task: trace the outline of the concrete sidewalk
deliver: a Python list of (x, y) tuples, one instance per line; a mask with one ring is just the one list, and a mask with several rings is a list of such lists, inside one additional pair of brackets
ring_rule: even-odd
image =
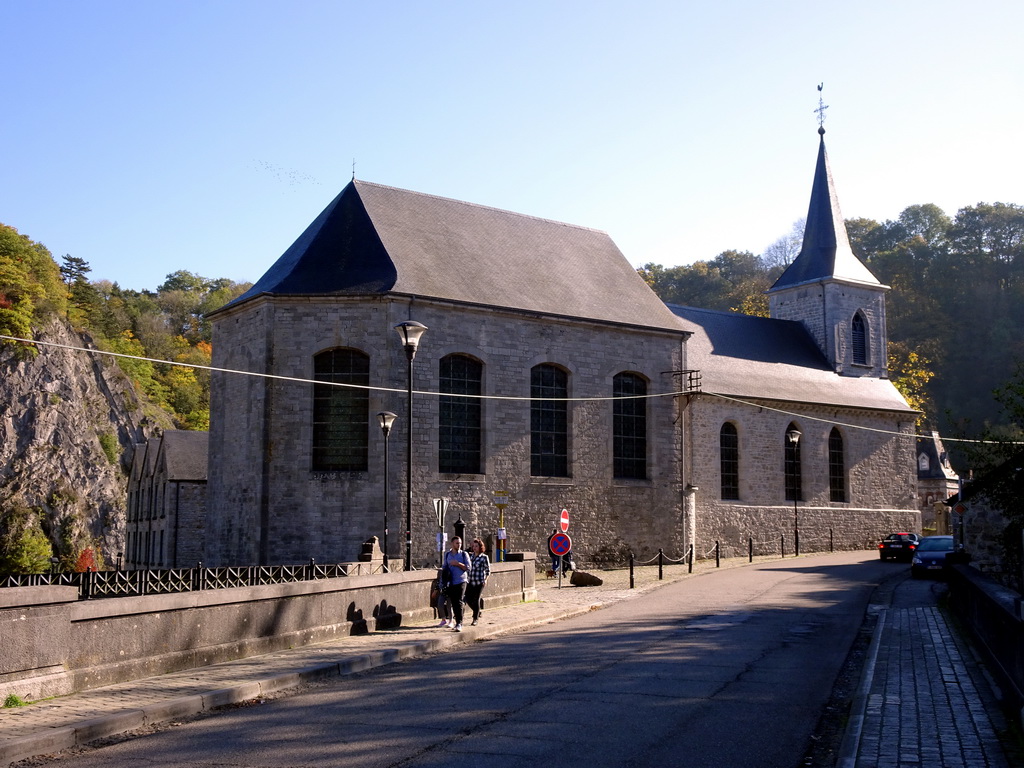
[[(457, 633), (428, 624), (346, 638), (336, 641), (116, 685), (0, 711), (0, 767), (31, 757), (51, 754), (103, 738), (273, 694), (317, 679), (348, 674), (562, 619), (635, 597), (661, 585), (715, 571), (715, 561), (696, 563), (692, 575), (684, 565), (666, 566), (660, 582), (656, 565), (636, 569), (635, 589), (630, 589), (627, 570), (594, 572), (605, 581), (601, 587), (574, 587), (541, 577), (537, 583), (539, 601), (485, 611), (479, 625)], [(978, 666), (964, 656), (937, 611), (908, 620), (886, 617), (878, 622), (861, 685), (839, 764), (847, 768), (866, 766), (966, 766), (1009, 767), (995, 737), (1001, 716), (991, 696), (979, 690), (972, 675), (959, 670), (974, 670), (983, 683)], [(935, 763), (927, 747), (916, 758), (897, 749), (916, 733), (927, 746), (943, 728), (954, 731), (944, 738)], [(915, 681), (932, 680), (922, 669), (943, 670), (931, 688), (914, 688)], [(748, 566), (746, 559), (722, 561), (722, 567)], [(968, 714), (973, 725), (971, 733), (958, 725)], [(963, 762), (946, 760), (959, 747)], [(828, 554), (804, 556), (802, 562), (827, 558)], [(902, 740), (887, 736), (897, 726)], [(779, 560), (755, 558), (755, 564)]]

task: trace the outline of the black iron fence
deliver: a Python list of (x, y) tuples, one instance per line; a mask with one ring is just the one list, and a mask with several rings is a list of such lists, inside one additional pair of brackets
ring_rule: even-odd
[(11, 575), (0, 579), (0, 588), (32, 586), (71, 586), (78, 589), (78, 599), (84, 599), (178, 593), (202, 590), (264, 585), (373, 574), (387, 573), (388, 569), (380, 562), (320, 564), (311, 559), (307, 565), (241, 566), (207, 568), (200, 563), (195, 568), (179, 569), (145, 569)]

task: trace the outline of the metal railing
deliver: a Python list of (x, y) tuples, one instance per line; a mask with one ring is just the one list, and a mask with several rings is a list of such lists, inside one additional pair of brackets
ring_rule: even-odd
[(11, 575), (0, 579), (0, 588), (12, 588), (29, 586), (72, 586), (78, 589), (78, 599), (125, 597), (276, 584), (363, 575), (370, 575), (391, 572), (380, 562), (317, 564), (312, 558), (306, 565), (204, 567), (201, 562), (195, 568), (179, 569), (145, 569)]

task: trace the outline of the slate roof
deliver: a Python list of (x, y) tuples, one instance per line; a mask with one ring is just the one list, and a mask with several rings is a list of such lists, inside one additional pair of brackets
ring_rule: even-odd
[(163, 461), (166, 467), (166, 476), (169, 481), (205, 481), (207, 477), (208, 439), (210, 433), (202, 431), (165, 430), (162, 435), (160, 447)]
[(802, 248), (796, 258), (770, 289), (769, 293), (785, 288), (828, 280), (834, 280), (878, 286), (882, 285), (852, 251), (836, 194), (824, 142), (824, 129), (819, 127), (820, 143)]
[(298, 296), (323, 295), (398, 294), (514, 309), (547, 314), (685, 332), (675, 317), (643, 281), (605, 232), (353, 179), (254, 286), (229, 306), (237, 305), (262, 294)]
[(686, 345), (687, 368), (700, 370), (702, 391), (740, 398), (755, 398), (857, 408), (865, 408), (914, 413), (889, 380), (865, 377), (845, 377), (834, 372), (808, 332), (800, 322), (765, 318), (675, 305), (667, 305), (693, 332)]
[(956, 479), (957, 475), (949, 465), (947, 455), (938, 432), (933, 431), (927, 436), (918, 436), (917, 441), (917, 452), (919, 456), (923, 452), (928, 458), (928, 470), (922, 470), (918, 464), (918, 479)]

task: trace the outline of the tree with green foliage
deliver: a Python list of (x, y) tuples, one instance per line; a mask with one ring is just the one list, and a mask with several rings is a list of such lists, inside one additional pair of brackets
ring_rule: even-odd
[[(67, 304), (66, 294), (58, 267), (48, 250), (43, 246), (22, 235), (12, 227), (0, 223), (0, 334), (24, 338), (32, 338), (32, 328), (41, 322), (48, 313), (58, 312), (63, 314)], [(34, 354), (32, 348), (19, 344), (20, 354)]]
[(67, 316), (74, 324), (79, 324), (92, 313), (97, 306), (99, 298), (96, 290), (86, 278), (91, 268), (85, 260), (65, 254), (62, 258), (63, 263), (59, 268), (62, 277), (67, 287)]
[(37, 515), (31, 510), (17, 503), (7, 502), (0, 510), (0, 575), (40, 573), (46, 572), (50, 566), (50, 559), (53, 555), (52, 545), (39, 525)]
[(667, 303), (727, 311), (749, 306), (761, 309), (757, 301), (781, 273), (781, 269), (767, 267), (760, 258), (748, 252), (725, 251), (709, 261), (699, 261), (692, 264), (668, 268), (653, 264), (646, 264), (637, 271), (659, 296)]

